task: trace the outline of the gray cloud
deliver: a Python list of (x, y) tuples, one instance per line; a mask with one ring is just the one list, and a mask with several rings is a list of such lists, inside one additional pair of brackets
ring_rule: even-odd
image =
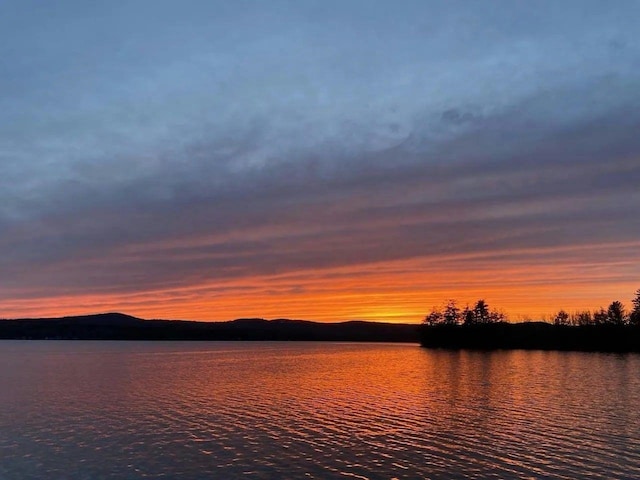
[[(9, 1), (0, 6), (0, 247), (5, 299), (17, 294), (134, 292), (253, 276), (415, 258), (437, 258), (445, 254), (493, 255), (513, 249), (632, 242), (639, 238), (640, 126), (640, 42), (635, 32), (640, 19), (638, 2), (467, 2), (255, 2), (117, 2), (104, 6), (68, 1), (51, 4)], [(585, 254), (584, 262), (600, 261)]]

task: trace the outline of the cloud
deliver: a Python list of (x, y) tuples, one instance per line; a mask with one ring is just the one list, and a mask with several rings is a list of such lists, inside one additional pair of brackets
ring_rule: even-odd
[[(106, 7), (68, 1), (49, 6), (9, 1), (0, 8), (1, 79), (0, 120), (0, 244), (4, 299), (17, 295), (127, 294), (276, 275), (349, 267), (353, 273), (375, 263), (445, 258), (451, 255), (486, 255), (529, 248), (560, 249), (588, 244), (613, 245), (637, 240), (640, 169), (640, 47), (635, 30), (640, 14), (637, 2), (541, 2), (404, 2), (402, 9), (392, 2), (352, 2), (187, 2), (119, 3)], [(599, 262), (598, 257), (584, 256), (584, 262)]]

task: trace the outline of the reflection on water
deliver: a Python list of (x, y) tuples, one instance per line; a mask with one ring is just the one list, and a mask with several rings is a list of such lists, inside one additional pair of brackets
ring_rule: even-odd
[(640, 355), (514, 351), (493, 353), (429, 351), (410, 345), (266, 343), (5, 342), (0, 342), (0, 479), (57, 478), (351, 478), (640, 478)]

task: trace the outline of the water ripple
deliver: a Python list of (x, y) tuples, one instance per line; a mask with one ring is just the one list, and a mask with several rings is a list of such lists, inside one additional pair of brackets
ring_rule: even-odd
[(406, 345), (219, 343), (0, 342), (0, 458), (0, 479), (61, 478), (75, 479), (144, 478), (207, 478), (396, 479), (579, 478), (608, 479), (640, 478), (640, 356), (541, 352), (437, 352)]

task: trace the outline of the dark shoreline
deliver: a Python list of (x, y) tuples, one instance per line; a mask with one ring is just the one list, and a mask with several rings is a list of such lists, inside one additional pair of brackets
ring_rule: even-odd
[(45, 340), (132, 340), (155, 341), (327, 341), (420, 343), (420, 324), (397, 324), (357, 321), (330, 323), (283, 319), (274, 320), (254, 319), (241, 319), (223, 322), (206, 322), (171, 320), (145, 320), (117, 313), (45, 319), (0, 320), (0, 339)]
[(629, 352), (640, 352), (640, 327), (624, 325), (588, 325), (582, 326), (554, 325), (542, 322), (514, 323), (499, 322), (501, 323), (467, 325), (446, 325), (422, 326), (420, 344), (427, 348), (488, 350), (509, 349), (608, 352), (624, 353)]
[(241, 319), (223, 322), (205, 322), (170, 320), (145, 320), (119, 313), (43, 319), (0, 320), (0, 340), (124, 340), (163, 341), (324, 341), (420, 343), (421, 347), (442, 349), (507, 350), (512, 349), (611, 352), (640, 352), (640, 327), (625, 325), (586, 325), (582, 326), (554, 325), (542, 322), (512, 323), (505, 322), (467, 325), (438, 325), (398, 324), (358, 321), (330, 323), (283, 319), (272, 320), (256, 319)]

